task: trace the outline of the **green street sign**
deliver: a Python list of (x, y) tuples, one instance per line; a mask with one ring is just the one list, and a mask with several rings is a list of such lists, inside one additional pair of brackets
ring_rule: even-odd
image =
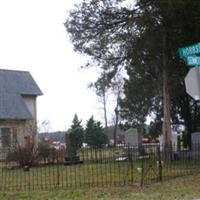
[(186, 57), (186, 59), (187, 65), (192, 66), (200, 66), (200, 56), (190, 56)]
[(196, 44), (189, 46), (181, 48), (179, 48), (179, 54), (180, 58), (183, 58), (188, 56), (191, 55), (200, 53), (200, 43), (196, 43)]

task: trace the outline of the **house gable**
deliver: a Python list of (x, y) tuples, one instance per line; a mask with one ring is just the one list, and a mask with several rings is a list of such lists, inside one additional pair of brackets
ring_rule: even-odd
[(40, 95), (42, 95), (42, 93), (40, 89), (34, 80), (29, 72), (24, 71), (20, 71), (6, 70), (0, 69), (0, 119), (17, 119), (21, 120), (28, 119), (35, 119), (36, 117), (36, 97)]

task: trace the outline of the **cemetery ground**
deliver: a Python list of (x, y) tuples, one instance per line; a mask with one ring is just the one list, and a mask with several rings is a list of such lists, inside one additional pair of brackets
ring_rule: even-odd
[[(21, 167), (13, 160), (0, 161), (0, 199), (77, 199), (128, 199), (194, 199), (200, 197), (200, 192), (199, 188), (200, 180), (200, 161), (199, 153), (195, 151), (191, 154), (187, 151), (183, 151), (178, 159), (169, 160), (164, 158), (169, 154), (160, 151), (160, 146), (144, 147), (142, 155), (138, 154), (138, 150), (135, 146), (129, 147), (94, 149), (83, 149), (79, 152), (80, 158), (84, 162), (79, 164), (64, 165), (63, 161), (67, 152), (60, 153), (54, 158), (54, 162), (46, 162), (41, 158), (40, 165), (31, 167), (28, 171)], [(189, 155), (193, 157), (188, 158)]]
[(97, 200), (135, 200), (176, 200), (194, 200), (200, 198), (200, 191), (199, 187), (200, 183), (200, 175), (186, 176), (168, 180), (162, 182), (156, 183), (151, 184), (146, 186), (142, 189), (138, 187), (132, 186), (126, 186), (116, 187), (112, 186), (108, 187), (96, 187), (92, 188), (72, 189), (61, 190), (45, 191), (38, 191), (16, 192), (0, 192), (0, 199), (3, 200), (12, 200), (10, 199), (21, 200), (25, 199), (32, 200), (42, 200), (40, 199), (48, 200), (52, 199), (53, 200)]

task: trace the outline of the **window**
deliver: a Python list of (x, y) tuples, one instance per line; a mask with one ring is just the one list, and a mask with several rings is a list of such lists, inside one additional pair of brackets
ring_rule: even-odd
[(15, 146), (17, 141), (17, 137), (16, 130), (15, 128), (3, 127), (4, 128), (0, 128), (0, 147), (5, 148), (7, 148)]

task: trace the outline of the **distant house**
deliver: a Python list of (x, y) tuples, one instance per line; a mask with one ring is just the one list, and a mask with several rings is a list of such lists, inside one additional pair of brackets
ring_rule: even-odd
[(36, 100), (37, 96), (42, 95), (42, 93), (40, 89), (34, 80), (29, 72), (25, 71), (20, 71), (6, 70), (0, 69), (0, 148), (3, 148), (15, 146), (17, 142), (22, 143), (33, 135), (35, 135), (37, 130), (36, 125), (36, 115), (37, 117)]

